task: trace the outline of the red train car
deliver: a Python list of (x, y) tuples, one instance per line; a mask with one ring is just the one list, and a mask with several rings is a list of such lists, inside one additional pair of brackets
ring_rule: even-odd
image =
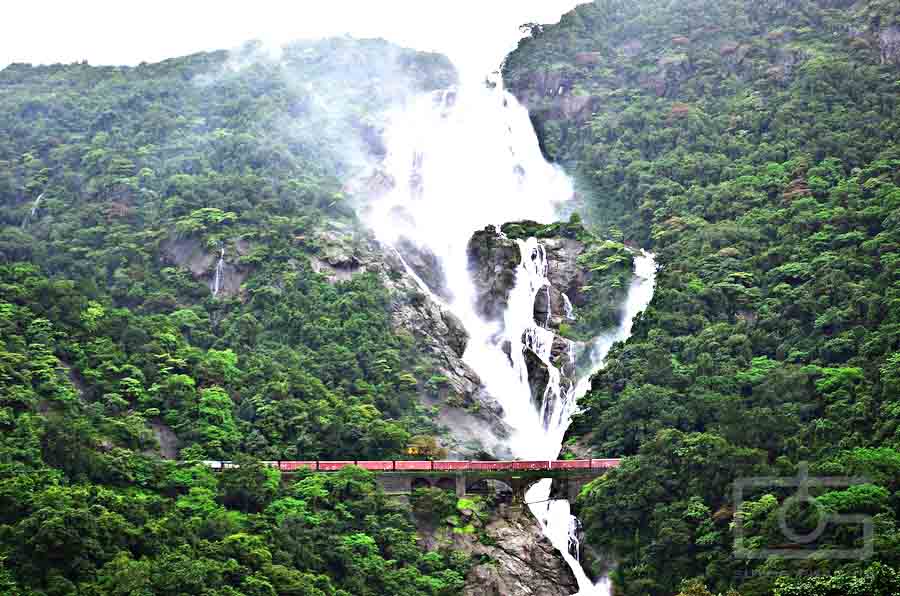
[(287, 472), (299, 470), (305, 468), (312, 470), (316, 470), (317, 461), (280, 461), (278, 466), (281, 471)]
[(318, 471), (336, 471), (342, 469), (345, 467), (356, 465), (354, 460), (344, 460), (340, 461), (318, 461)]
[(618, 467), (621, 462), (621, 459), (591, 459), (591, 467), (595, 469), (601, 469)]
[(550, 469), (550, 464), (549, 460), (522, 460), (520, 461), (507, 462), (510, 464), (507, 469), (520, 470), (546, 470)]
[(394, 461), (372, 461), (358, 460), (356, 465), (367, 470), (374, 471), (390, 471), (394, 469)]
[(590, 460), (556, 460), (550, 462), (550, 468), (554, 470), (559, 469), (590, 469), (591, 465)]
[(432, 469), (444, 471), (463, 471), (469, 469), (469, 461), (452, 461), (446, 460), (444, 461), (434, 461)]
[(398, 471), (428, 471), (432, 470), (432, 461), (428, 460), (408, 461), (399, 461), (394, 462), (394, 469)]
[(497, 461), (470, 461), (468, 469), (473, 470), (485, 470), (492, 471), (503, 470), (508, 464), (507, 462)]

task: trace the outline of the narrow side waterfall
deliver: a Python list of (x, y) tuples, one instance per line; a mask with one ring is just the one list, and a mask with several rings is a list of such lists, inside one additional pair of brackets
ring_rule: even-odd
[(214, 297), (217, 297), (221, 289), (222, 278), (224, 270), (224, 259), (225, 249), (221, 248), (220, 255), (216, 265), (214, 277), (211, 289)]
[[(612, 344), (629, 336), (633, 316), (647, 306), (653, 293), (655, 261), (645, 252), (635, 257), (635, 275), (629, 289), (620, 325), (600, 335), (588, 346), (590, 367), (576, 372), (576, 344), (559, 337), (550, 326), (550, 313), (535, 321), (535, 301), (543, 291), (549, 304), (551, 287), (545, 248), (536, 238), (517, 240), (520, 260), (502, 318), (487, 321), (477, 311), (475, 287), (469, 271), (467, 245), (474, 232), (511, 221), (530, 220), (549, 224), (561, 218), (561, 212), (574, 193), (570, 179), (558, 168), (544, 161), (527, 110), (499, 84), (492, 88), (480, 82), (423, 96), (393, 114), (386, 132), (387, 157), (369, 180), (377, 180), (379, 188), (363, 215), (381, 243), (401, 255), (412, 246), (435, 257), (442, 267), (443, 288), (431, 287), (404, 262), (407, 271), (425, 293), (453, 312), (470, 335), (463, 360), (478, 374), (487, 392), (503, 406), (505, 422), (514, 430), (507, 443), (514, 456), (524, 459), (556, 459), (578, 399), (589, 389), (589, 378), (601, 365)], [(546, 535), (574, 571), (582, 595), (608, 593), (608, 579), (594, 587), (580, 565), (576, 534), (577, 520), (570, 515), (568, 501), (549, 501), (550, 479), (535, 484), (526, 498)], [(539, 395), (533, 395), (526, 358), (537, 359), (546, 370), (547, 381)], [(557, 316), (572, 321), (576, 315), (572, 303), (566, 297)]]
[(32, 205), (30, 212), (23, 220), (21, 226), (22, 229), (25, 229), (29, 221), (35, 218), (38, 209), (43, 198), (45, 193), (41, 193), (36, 199)]

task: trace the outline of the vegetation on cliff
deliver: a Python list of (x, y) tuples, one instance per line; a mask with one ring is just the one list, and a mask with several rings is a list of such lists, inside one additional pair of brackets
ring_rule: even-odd
[[(623, 594), (673, 594), (683, 580), (695, 578), (716, 593), (735, 588), (743, 595), (781, 594), (896, 593), (900, 537), (900, 435), (896, 432), (900, 391), (900, 56), (900, 7), (892, 2), (803, 0), (748, 2), (598, 0), (533, 33), (506, 62), (504, 75), (510, 89), (529, 105), (546, 153), (578, 177), (579, 191), (591, 220), (655, 251), (661, 267), (656, 295), (626, 347), (616, 348), (582, 404), (586, 409), (573, 426), (572, 439), (589, 443), (597, 456), (630, 456), (625, 464), (583, 492), (578, 503), (590, 544), (616, 556), (615, 582)], [(813, 493), (828, 514), (869, 515), (875, 526), (874, 556), (861, 562), (832, 559), (826, 553), (802, 563), (776, 556), (749, 560), (734, 557), (735, 538), (751, 549), (793, 545), (779, 527), (778, 517), (792, 489), (771, 487), (749, 490), (745, 502), (734, 502), (734, 481), (747, 476), (795, 477), (805, 460), (812, 476), (866, 476), (868, 484)], [(815, 547), (855, 549), (864, 547), (862, 525), (828, 524)], [(789, 509), (786, 521), (802, 535), (816, 526), (815, 511)]]
[(7, 595), (120, 594), (320, 595), (457, 593), (465, 570), (463, 557), (420, 551), (408, 516), (386, 503), (368, 474), (358, 471), (280, 481), (277, 474), (244, 461), (240, 471), (215, 476), (206, 469), (159, 459), (232, 459), (243, 453), (259, 459), (376, 459), (400, 456), (413, 436), (435, 432), (431, 413), (417, 404), (417, 376), (426, 379), (410, 337), (393, 332), (388, 291), (372, 272), (341, 282), (315, 272), (317, 264), (352, 267), (337, 245), (357, 227), (341, 186), (362, 160), (380, 151), (370, 117), (405, 94), (446, 86), (455, 76), (446, 58), (394, 48), (385, 42), (339, 39), (295, 44), (274, 60), (252, 44), (234, 53), (201, 54), (133, 68), (13, 65), (0, 72), (0, 411), (0, 592)]

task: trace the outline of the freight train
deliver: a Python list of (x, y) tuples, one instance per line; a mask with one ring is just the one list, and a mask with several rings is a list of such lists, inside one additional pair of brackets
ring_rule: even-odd
[[(303, 469), (324, 472), (336, 471), (348, 466), (357, 466), (370, 471), (385, 472), (478, 471), (543, 471), (593, 469), (605, 469), (617, 467), (621, 459), (582, 459), (580, 460), (532, 460), (484, 461), (421, 460), (417, 461), (397, 460), (376, 461), (372, 460), (306, 461), (264, 461), (263, 464), (278, 469), (283, 472), (291, 472)], [(215, 470), (229, 469), (237, 467), (236, 463), (229, 461), (207, 460), (202, 463)]]

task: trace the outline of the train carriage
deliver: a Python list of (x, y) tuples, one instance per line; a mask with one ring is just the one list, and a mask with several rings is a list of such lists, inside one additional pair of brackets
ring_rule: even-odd
[(342, 469), (346, 467), (355, 465), (355, 460), (342, 460), (338, 461), (318, 461), (318, 471), (337, 471)]
[(311, 460), (313, 461), (279, 461), (279, 469), (284, 472), (296, 471), (304, 468), (315, 471), (317, 468), (317, 461)]
[(497, 471), (505, 469), (506, 463), (499, 461), (471, 461), (468, 468), (469, 470), (478, 471)]
[(469, 467), (470, 461), (453, 461), (446, 460), (442, 461), (433, 461), (433, 470), (450, 471), (464, 471), (470, 468)]
[(394, 468), (394, 461), (374, 461), (358, 460), (356, 465), (367, 470), (374, 471), (392, 471)]
[(550, 467), (552, 470), (565, 469), (591, 469), (591, 460), (558, 460), (550, 462)]
[(399, 460), (394, 462), (395, 466), (394, 469), (398, 471), (429, 471), (433, 469), (432, 467), (433, 461), (429, 460), (424, 460), (402, 461)]
[(509, 469), (526, 471), (543, 470), (550, 470), (550, 464), (549, 460), (520, 460), (518, 461), (509, 462)]
[(591, 467), (595, 469), (601, 469), (618, 467), (621, 463), (621, 459), (591, 459)]

